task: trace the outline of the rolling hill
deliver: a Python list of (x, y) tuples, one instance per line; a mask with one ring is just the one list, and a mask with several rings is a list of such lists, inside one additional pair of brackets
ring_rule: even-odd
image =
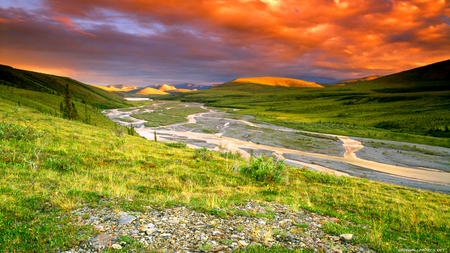
[(228, 86), (241, 83), (250, 83), (271, 86), (297, 88), (323, 88), (323, 86), (313, 82), (309, 82), (301, 80), (288, 78), (274, 77), (252, 77), (250, 78), (239, 78), (229, 82), (223, 84), (218, 86)]
[(370, 81), (381, 77), (383, 76), (377, 75), (373, 75), (375, 76), (370, 76), (361, 78), (346, 80), (335, 83), (329, 86), (343, 85), (346, 85), (359, 83), (367, 81)]
[(79, 101), (85, 99), (90, 104), (99, 109), (115, 108), (127, 106), (126, 101), (116, 94), (109, 92), (97, 87), (79, 82), (70, 78), (40, 73), (18, 69), (8, 66), (0, 65), (0, 84), (10, 87), (13, 87), (36, 92), (41, 92), (58, 96), (64, 95), (66, 84), (69, 84), (70, 91), (75, 99)]
[(149, 87), (145, 87), (137, 90), (133, 90), (137, 92), (133, 92), (136, 94), (149, 95), (164, 95), (168, 94), (167, 92), (160, 90)]
[(101, 109), (128, 107), (131, 105), (118, 95), (90, 85), (79, 82), (70, 78), (39, 73), (17, 69), (4, 65), (0, 65), (0, 100), (19, 110), (23, 107), (31, 108), (38, 112), (54, 116), (62, 117), (60, 108), (64, 98), (66, 84), (69, 84), (69, 88), (72, 98), (72, 102), (77, 110), (79, 116), (78, 120), (93, 125), (101, 126), (109, 128), (114, 127), (114, 123), (101, 113)]

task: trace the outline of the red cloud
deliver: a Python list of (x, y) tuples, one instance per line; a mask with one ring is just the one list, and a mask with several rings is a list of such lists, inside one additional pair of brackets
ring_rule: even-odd
[[(152, 69), (158, 69), (153, 75), (185, 77), (186, 73), (200, 79), (203, 74), (208, 81), (221, 81), (244, 75), (273, 75), (289, 77), (307, 77), (328, 76), (333, 79), (378, 74), (386, 74), (450, 58), (450, 8), (446, 0), (303, 0), (210, 0), (206, 1), (190, 0), (80, 0), (74, 1), (44, 0), (47, 11), (31, 14), (26, 20), (40, 21), (40, 37), (53, 38), (56, 31), (51, 31), (51, 19), (56, 20), (67, 31), (77, 32), (59, 39), (72, 54), (85, 55), (94, 52), (105, 66), (115, 65), (113, 59), (119, 57), (122, 62), (132, 65), (139, 62), (140, 74)], [(7, 23), (13, 31), (8, 41), (20, 41), (20, 29), (12, 23)], [(79, 20), (92, 24), (89, 29), (78, 25)], [(0, 15), (0, 20), (14, 20), (9, 9), (9, 19)], [(29, 40), (31, 35), (23, 35), (23, 40)], [(127, 31), (130, 27), (140, 32)], [(129, 26), (122, 26), (125, 19)], [(79, 37), (75, 34), (88, 35)], [(70, 55), (74, 58), (83, 58)]]

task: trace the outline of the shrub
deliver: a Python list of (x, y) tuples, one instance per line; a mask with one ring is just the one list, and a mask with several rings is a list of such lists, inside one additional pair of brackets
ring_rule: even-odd
[(239, 151), (234, 152), (230, 150), (231, 151), (227, 151), (219, 154), (221, 155), (219, 156), (225, 157), (223, 158), (236, 159), (241, 158), (241, 153), (237, 152)]
[(188, 145), (186, 143), (180, 142), (175, 142), (177, 143), (173, 142), (175, 143), (164, 143), (164, 145), (175, 148), (184, 148)]
[(212, 159), (213, 157), (213, 155), (211, 151), (210, 151), (206, 148), (196, 149), (193, 158), (196, 159), (204, 160), (208, 161)]
[(268, 183), (281, 183), (283, 179), (284, 170), (286, 166), (283, 160), (274, 161), (272, 156), (270, 157), (263, 155), (255, 159), (250, 159), (250, 164), (241, 166), (239, 171), (244, 175), (248, 176), (255, 179), (257, 181)]

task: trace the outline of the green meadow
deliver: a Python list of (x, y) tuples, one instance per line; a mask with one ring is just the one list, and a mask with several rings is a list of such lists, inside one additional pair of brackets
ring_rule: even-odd
[[(243, 204), (247, 200), (274, 201), (291, 206), (292, 210), (305, 209), (338, 218), (338, 223), (322, 223), (325, 232), (337, 235), (345, 233), (354, 234), (354, 243), (365, 244), (380, 252), (395, 252), (401, 249), (450, 249), (450, 196), (432, 192), (371, 181), (360, 178), (341, 177), (277, 164), (281, 170), (258, 173), (253, 168), (260, 166), (264, 167), (265, 160), (246, 160), (234, 154), (214, 152), (205, 149), (193, 150), (181, 144), (166, 144), (143, 139), (124, 127), (119, 126), (101, 114), (98, 104), (102, 104), (101, 100), (116, 101), (105, 108), (124, 107), (146, 103), (129, 103), (107, 95), (101, 99), (89, 92), (73, 97), (79, 116), (77, 120), (63, 119), (59, 110), (63, 97), (57, 92), (43, 92), (15, 87), (12, 82), (3, 81), (0, 93), (0, 252), (54, 252), (68, 250), (99, 232), (75, 222), (78, 218), (70, 212), (82, 206), (113, 208), (116, 212), (127, 211), (144, 211), (145, 205), (159, 209), (181, 205), (224, 218), (239, 214), (254, 216), (259, 214), (234, 210), (232, 204)], [(238, 91), (220, 88), (202, 92), (183, 94), (179, 99), (194, 101), (204, 101), (216, 106), (242, 108), (238, 113), (253, 114), (260, 120), (289, 125), (300, 129), (309, 127), (319, 132), (332, 132), (353, 133), (365, 136), (412, 141), (416, 137), (418, 142), (448, 145), (447, 138), (429, 136), (427, 128), (439, 128), (445, 133), (444, 125), (448, 124), (448, 91), (404, 93), (404, 97), (415, 96), (415, 98), (381, 102), (394, 95), (361, 88), (336, 87), (324, 89), (296, 90), (275, 88), (267, 92)], [(402, 122), (408, 118), (423, 119), (425, 130), (415, 127), (398, 130), (375, 127), (385, 113), (384, 121)], [(122, 250), (128, 252), (149, 250), (137, 242), (130, 241)], [(389, 116), (390, 111), (403, 112), (417, 109), (417, 114)], [(86, 104), (82, 100), (83, 95), (93, 95)], [(426, 103), (433, 103), (428, 112), (424, 111)], [(338, 117), (339, 113), (346, 113), (347, 117)], [(443, 120), (431, 121), (435, 117)]]

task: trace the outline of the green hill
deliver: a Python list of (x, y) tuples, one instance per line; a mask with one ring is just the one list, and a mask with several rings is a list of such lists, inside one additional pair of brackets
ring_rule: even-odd
[(274, 77), (251, 77), (249, 78), (239, 78), (221, 85), (219, 86), (231, 86), (237, 84), (243, 84), (248, 83), (264, 85), (271, 86), (283, 87), (298, 88), (323, 88), (323, 86), (313, 82), (309, 82), (301, 80), (288, 78)]
[[(201, 212), (214, 218), (204, 222), (213, 227), (223, 219), (235, 219), (245, 223), (234, 223), (232, 232), (224, 231), (224, 239), (216, 240), (219, 245), (229, 245), (234, 241), (230, 236), (238, 231), (254, 234), (254, 243), (265, 245), (264, 240), (284, 239), (279, 244), (290, 245), (284, 237), (305, 238), (304, 228), (314, 226), (314, 231), (321, 229), (330, 235), (353, 234), (352, 244), (365, 245), (379, 252), (393, 252), (400, 248), (411, 249), (423, 248), (444, 249), (450, 247), (448, 235), (450, 220), (450, 196), (442, 194), (371, 181), (362, 178), (340, 177), (300, 168), (286, 167), (276, 171), (282, 173), (275, 182), (261, 180), (260, 168), (264, 168), (263, 173), (269, 173), (272, 163), (261, 164), (257, 159), (248, 161), (232, 154), (190, 149), (179, 143), (164, 144), (129, 135), (103, 127), (97, 127), (76, 121), (71, 121), (36, 110), (35, 105), (18, 107), (13, 100), (21, 95), (32, 95), (40, 99), (54, 99), (55, 95), (15, 88), (12, 93), (10, 89), (2, 89), (14, 95), (14, 99), (0, 99), (0, 252), (61, 252), (86, 247), (96, 235), (103, 233), (113, 233), (118, 220), (112, 220), (113, 227), (90, 226), (98, 213), (113, 214), (127, 213), (138, 218), (142, 226), (152, 222), (160, 229), (160, 224), (143, 215), (148, 212), (158, 212), (159, 220), (170, 210), (181, 210), (180, 215), (185, 215), (183, 207)], [(308, 213), (304, 209), (331, 217), (327, 220), (304, 220), (299, 217), (276, 230), (260, 224), (250, 228), (249, 221), (280, 219), (279, 214)], [(122, 252), (151, 252), (155, 250), (129, 234), (131, 229), (141, 227), (122, 227), (123, 233), (117, 235), (117, 244), (124, 242)], [(212, 246), (191, 240), (189, 251), (202, 251)], [(248, 200), (252, 200), (265, 209), (264, 213), (250, 209), (246, 205)], [(185, 234), (171, 232), (171, 240), (187, 238)], [(167, 231), (156, 231), (152, 236), (163, 236)], [(287, 205), (286, 209), (275, 209), (277, 203)], [(279, 252), (280, 248), (272, 248), (262, 252)], [(251, 169), (258, 168), (259, 172), (252, 175)], [(115, 252), (115, 249), (107, 248), (104, 252)], [(176, 224), (168, 224), (179, 231)], [(250, 248), (248, 252), (261, 252)], [(245, 168), (248, 173), (238, 172)], [(329, 240), (328, 235), (320, 240)], [(74, 212), (82, 208), (85, 212)], [(321, 228), (315, 228), (320, 221)], [(220, 224), (216, 229), (223, 229)]]
[(63, 77), (29, 71), (12, 68), (11, 66), (0, 65), (0, 84), (10, 87), (19, 88), (25, 90), (47, 93), (60, 96), (60, 95), (64, 94), (66, 84), (69, 84), (70, 91), (74, 98), (79, 101), (86, 99), (88, 103), (97, 108), (102, 109), (115, 108), (127, 106), (125, 100), (118, 95), (90, 85), (82, 83), (67, 77)]

